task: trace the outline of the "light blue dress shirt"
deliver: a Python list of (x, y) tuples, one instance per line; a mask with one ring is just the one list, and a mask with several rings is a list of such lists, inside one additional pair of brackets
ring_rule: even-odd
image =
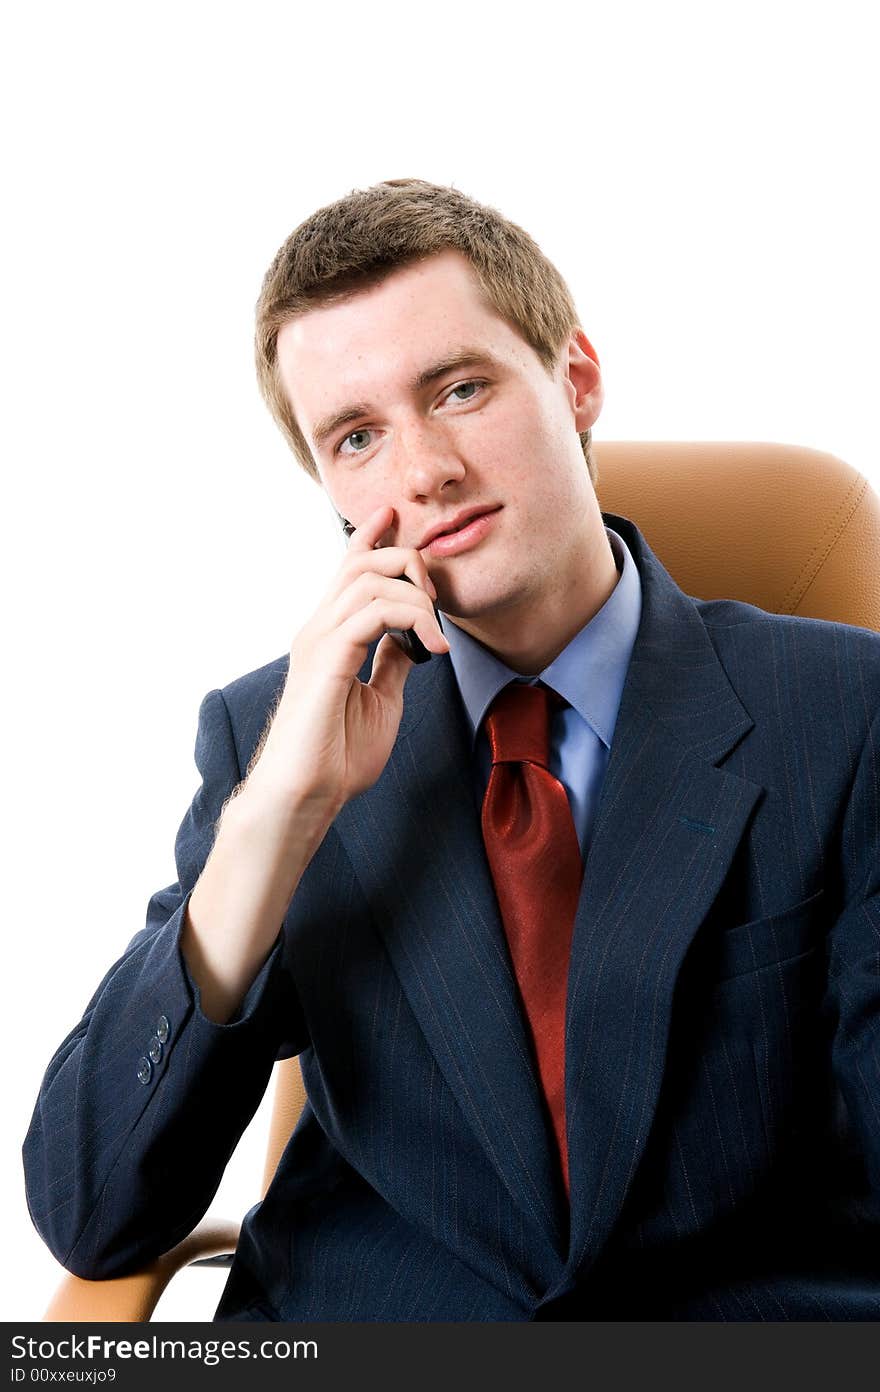
[(450, 658), (472, 732), (475, 761), (477, 806), (481, 808), (491, 769), (488, 738), (481, 722), (497, 693), (512, 680), (534, 684), (539, 680), (559, 693), (570, 705), (552, 715), (550, 735), (550, 770), (566, 788), (582, 855), (586, 855), (610, 750), (624, 683), (641, 616), (642, 597), (639, 571), (622, 536), (605, 526), (619, 574), (618, 582), (603, 606), (541, 673), (527, 677), (513, 671), (478, 641), (441, 613), (441, 627), (450, 644)]

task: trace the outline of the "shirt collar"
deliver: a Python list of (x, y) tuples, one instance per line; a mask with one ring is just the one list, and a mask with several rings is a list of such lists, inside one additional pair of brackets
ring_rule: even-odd
[(513, 671), (478, 641), (441, 613), (441, 627), (450, 644), (450, 657), (474, 739), (490, 704), (500, 690), (511, 681), (542, 682), (559, 693), (591, 727), (602, 742), (610, 748), (626, 675), (640, 620), (642, 598), (639, 572), (624, 538), (606, 525), (605, 530), (618, 568), (619, 580), (603, 606), (544, 670), (531, 678)]

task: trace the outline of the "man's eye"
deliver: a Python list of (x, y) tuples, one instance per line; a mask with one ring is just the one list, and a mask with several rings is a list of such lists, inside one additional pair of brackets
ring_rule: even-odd
[[(475, 380), (459, 384), (452, 389), (449, 394), (450, 398), (456, 393), (461, 392), (466, 392), (473, 388), (475, 391), (479, 391), (483, 384)], [(473, 399), (473, 395), (457, 398), (460, 400), (469, 400)]]
[[(361, 428), (351, 433), (342, 440), (337, 448), (337, 452), (342, 454), (361, 453), (367, 449), (372, 442), (373, 431), (365, 428)], [(461, 402), (469, 401), (484, 388), (485, 383), (479, 380), (473, 380), (456, 385), (447, 394), (447, 399), (452, 399), (455, 393), (466, 393), (456, 398)], [(351, 449), (343, 448), (351, 442)]]
[[(338, 446), (339, 452), (344, 453), (349, 452), (343, 450), (343, 446), (350, 441), (356, 442), (370, 436), (372, 432), (366, 429), (360, 429), (350, 433)], [(368, 447), (370, 442), (368, 438), (366, 444), (362, 445), (354, 444), (353, 453), (363, 452), (364, 448)]]

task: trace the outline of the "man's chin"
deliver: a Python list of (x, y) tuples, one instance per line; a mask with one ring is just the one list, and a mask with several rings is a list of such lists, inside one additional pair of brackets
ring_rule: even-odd
[(516, 607), (529, 597), (526, 585), (510, 583), (509, 579), (490, 588), (486, 585), (480, 586), (475, 580), (472, 584), (446, 585), (434, 578), (438, 592), (438, 605), (441, 611), (453, 618), (470, 619), (478, 622), (482, 619), (490, 622), (493, 616), (502, 614)]

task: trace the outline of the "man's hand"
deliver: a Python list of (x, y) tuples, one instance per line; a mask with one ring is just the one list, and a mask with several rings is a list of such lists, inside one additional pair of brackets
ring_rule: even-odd
[[(415, 628), (427, 647), (438, 654), (449, 650), (428, 596), (435, 593), (422, 558), (414, 548), (373, 548), (392, 520), (393, 508), (383, 505), (353, 534), (345, 561), (314, 614), (293, 639), (287, 683), (245, 779), (225, 806), (211, 853), (190, 898), (180, 944), (191, 973), (200, 988), (203, 1013), (216, 1022), (229, 1021), (275, 941), (301, 877), (342, 805), (377, 781), (390, 755), (402, 716), (404, 683), (413, 663), (387, 633), (377, 647), (368, 684), (357, 677), (371, 643), (389, 628)], [(412, 578), (412, 584), (398, 578), (403, 572)]]
[[(437, 595), (419, 551), (411, 548), (375, 546), (394, 518), (393, 508), (383, 504), (352, 534), (345, 560), (315, 612), (293, 639), (287, 683), (248, 786), (282, 798), (335, 809), (374, 784), (387, 763), (401, 721), (404, 684), (413, 664), (386, 630), (414, 628), (429, 651), (440, 654), (450, 650), (432, 607)], [(376, 650), (369, 683), (356, 677), (367, 655), (368, 645), (383, 634)], [(413, 583), (400, 579), (405, 573)]]

